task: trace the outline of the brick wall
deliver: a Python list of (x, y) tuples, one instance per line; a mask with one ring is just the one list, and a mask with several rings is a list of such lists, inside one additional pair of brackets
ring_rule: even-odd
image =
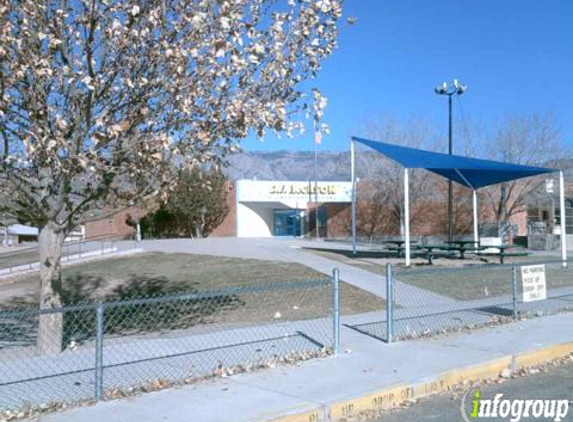
[(228, 192), (227, 199), (227, 203), (229, 207), (229, 211), (227, 215), (223, 221), (209, 236), (224, 237), (236, 236), (237, 231), (236, 222), (236, 187), (234, 182), (228, 182), (227, 185)]
[(350, 226), (351, 204), (343, 203), (330, 203), (326, 204), (327, 214), (327, 237), (333, 238), (346, 237), (350, 236)]
[(146, 211), (132, 207), (122, 211), (108, 218), (103, 219), (86, 223), (85, 226), (86, 231), (85, 235), (87, 239), (93, 238), (106, 237), (124, 238), (127, 239), (134, 238), (135, 228), (130, 226), (126, 223), (128, 216), (137, 217), (144, 215)]

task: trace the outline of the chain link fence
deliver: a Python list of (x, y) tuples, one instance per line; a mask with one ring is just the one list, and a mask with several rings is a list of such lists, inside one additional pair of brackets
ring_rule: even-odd
[(338, 275), (335, 270), (333, 278), (295, 282), (280, 282), (192, 292), (176, 295), (140, 298), (122, 301), (82, 304), (49, 310), (15, 309), (0, 311), (0, 412), (34, 406), (40, 409), (62, 404), (98, 400), (127, 395), (135, 392), (152, 390), (175, 384), (189, 383), (215, 376), (224, 376), (338, 352), (339, 301), (338, 294)]
[[(96, 240), (86, 240), (64, 243), (62, 250), (62, 264), (113, 254), (118, 252), (117, 243), (117, 239), (100, 239)], [(0, 254), (0, 278), (5, 277), (9, 277), (18, 273), (34, 271), (38, 271), (40, 267), (38, 260), (38, 247), (31, 247)], [(134, 241), (133, 245), (135, 250), (138, 242)]]
[[(386, 310), (379, 320), (353, 325), (354, 329), (379, 339), (390, 342), (396, 340), (414, 339), (446, 333), (463, 331), (510, 322), (515, 320), (535, 317), (573, 310), (573, 262), (550, 261), (507, 265), (474, 265), (462, 267), (440, 267), (420, 268), (394, 267), (388, 263), (386, 270), (386, 297), (393, 299), (387, 301)], [(546, 282), (546, 299), (529, 301), (524, 293), (521, 268), (530, 265), (543, 265)]]

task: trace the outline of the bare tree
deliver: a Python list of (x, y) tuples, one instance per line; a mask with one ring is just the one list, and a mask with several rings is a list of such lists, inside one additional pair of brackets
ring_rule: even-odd
[[(566, 149), (561, 139), (557, 125), (552, 115), (535, 113), (531, 115), (523, 115), (506, 117), (499, 122), (493, 133), (484, 144), (485, 156), (489, 158), (507, 162), (528, 165), (548, 166), (558, 159), (562, 157)], [(501, 236), (503, 236), (513, 216), (525, 210), (526, 199), (541, 187), (546, 177), (540, 176), (502, 183), (485, 189), (487, 200), (498, 227)]]
[(384, 234), (389, 235), (394, 234), (399, 232), (399, 221), (398, 225), (392, 215), (392, 210), (388, 205), (390, 198), (390, 192), (385, 190), (374, 184), (366, 182), (361, 184), (360, 188), (359, 199), (357, 203), (357, 227), (358, 235), (367, 238), (370, 243), (376, 235)]
[[(387, 231), (392, 226), (399, 229), (399, 234), (403, 234), (404, 224), (404, 171), (402, 166), (365, 149), (359, 161), (376, 161), (376, 165), (368, 164), (369, 168), (376, 167), (375, 171), (368, 177), (373, 180), (367, 180), (362, 183), (367, 185), (364, 189), (359, 190), (360, 198), (365, 203), (360, 207), (361, 215), (359, 219), (363, 227), (362, 231), (369, 232), (371, 237), (376, 230)], [(440, 144), (439, 137), (425, 118), (414, 117), (399, 125), (390, 115), (382, 115), (379, 119), (368, 119), (364, 126), (364, 136), (384, 142), (415, 148), (422, 148), (434, 150)], [(429, 197), (430, 185), (438, 183), (436, 178), (424, 170), (412, 169), (409, 175), (410, 185), (411, 221), (416, 220), (418, 213), (423, 211), (420, 206), (422, 199)]]
[[(237, 141), (253, 132), (261, 136), (269, 129), (288, 133), (300, 127), (295, 112), (312, 110), (300, 85), (319, 71), (323, 60), (336, 48), (337, 24), (342, 12), (339, 0), (286, 1), (260, 0), (7, 0), (0, 2), (0, 131), (2, 160), (0, 166), (0, 214), (39, 227), (41, 294), (40, 305), (43, 309), (61, 306), (60, 256), (65, 235), (90, 211), (123, 207), (153, 195), (165, 195), (178, 169), (221, 157), (237, 148)], [(41, 317), (37, 345), (44, 350), (60, 350), (62, 317), (51, 313)], [(325, 102), (315, 92), (314, 113), (320, 115)]]

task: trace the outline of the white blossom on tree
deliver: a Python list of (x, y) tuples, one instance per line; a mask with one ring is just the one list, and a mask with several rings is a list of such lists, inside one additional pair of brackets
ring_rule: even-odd
[[(60, 267), (61, 245), (66, 234), (94, 210), (116, 209), (168, 191), (176, 169), (219, 158), (238, 148), (238, 141), (253, 132), (263, 137), (265, 131), (288, 132), (301, 127), (300, 121), (318, 94), (304, 95), (303, 83), (319, 72), (322, 61), (334, 51), (342, 9), (340, 0), (3, 0), (0, 6), (0, 216), (36, 226), (40, 228), (41, 308), (60, 307)], [(55, 335), (62, 323), (49, 314), (40, 321), (39, 346), (44, 349), (59, 348), (62, 340)], [(318, 101), (318, 110), (321, 114), (326, 101)]]

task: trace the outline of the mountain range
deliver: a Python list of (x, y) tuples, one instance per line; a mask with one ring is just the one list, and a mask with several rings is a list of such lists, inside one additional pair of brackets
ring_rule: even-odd
[[(225, 171), (228, 177), (232, 180), (246, 179), (298, 181), (303, 180), (314, 180), (314, 151), (294, 151), (282, 150), (270, 152), (260, 152), (254, 151), (238, 153), (229, 157), (228, 166)], [(350, 152), (330, 152), (320, 151), (317, 156), (317, 180), (346, 181), (351, 180), (350, 169)], [(356, 162), (357, 176), (363, 178), (370, 177), (382, 168), (391, 165), (388, 160), (373, 152), (360, 151), (356, 156)], [(573, 159), (562, 159), (558, 162), (546, 164), (550, 167), (560, 167), (565, 169), (565, 177), (569, 182), (573, 181)]]

